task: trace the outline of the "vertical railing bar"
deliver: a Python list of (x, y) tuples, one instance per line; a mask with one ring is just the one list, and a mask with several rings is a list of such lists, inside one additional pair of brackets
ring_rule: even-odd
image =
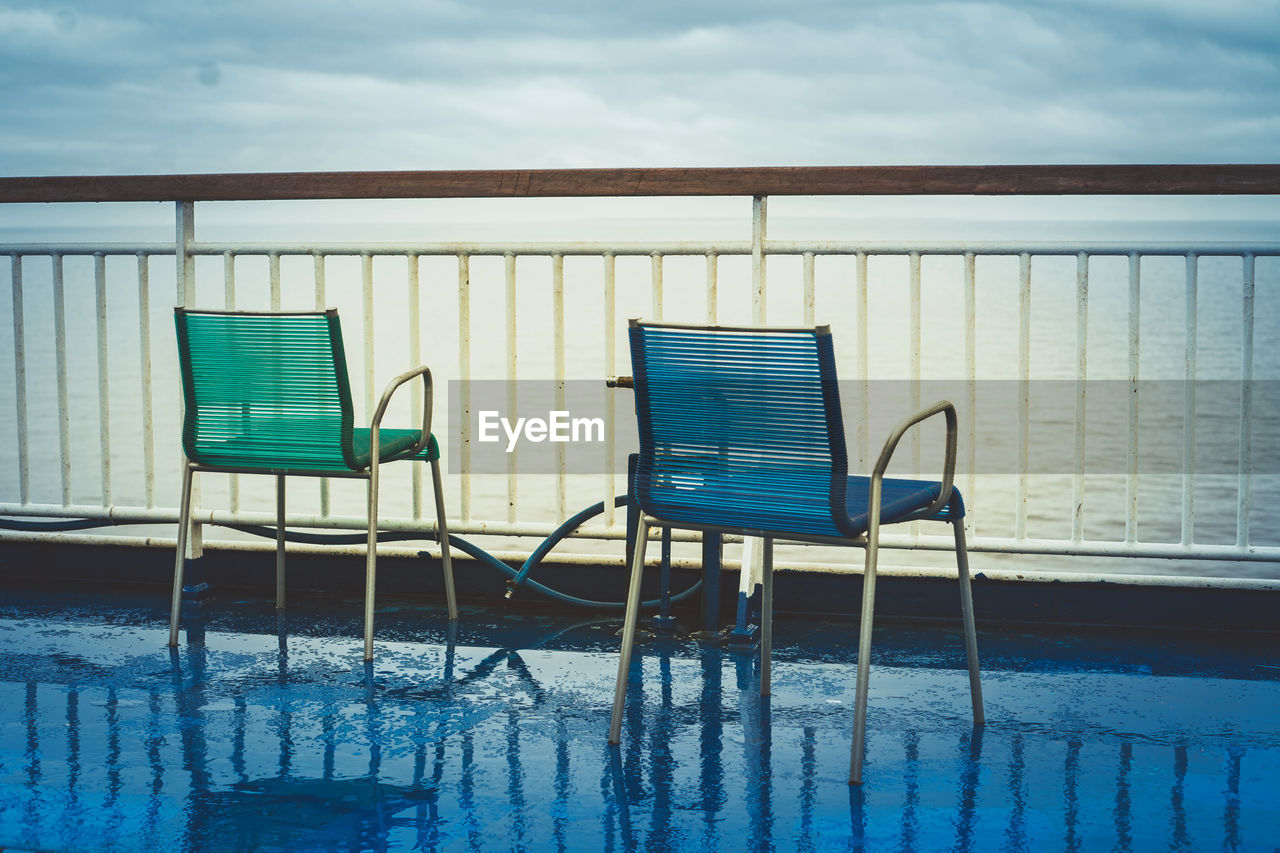
[(53, 300), (57, 403), (58, 407), (61, 497), (64, 507), (72, 502), (69, 398), (66, 341), (64, 257), (60, 254), (55, 253), (51, 256), (53, 281)]
[[(922, 354), (921, 259), (920, 252), (909, 253), (908, 314), (908, 372), (910, 379), (910, 411), (918, 411), (921, 406)], [(909, 435), (912, 470), (912, 475), (920, 474), (921, 458), (921, 447), (917, 430), (912, 430)]]
[[(921, 254), (913, 251), (909, 255), (909, 326), (908, 335), (910, 390), (910, 412), (919, 411), (921, 407), (922, 353)], [(918, 429), (912, 429), (908, 436), (911, 470), (911, 476), (921, 476), (921, 443)], [(910, 525), (912, 544), (918, 542), (920, 526), (917, 522)]]
[(708, 252), (706, 256), (706, 322), (710, 325), (715, 325), (718, 321), (718, 255), (713, 252)]
[[(282, 303), (280, 267), (280, 255), (276, 252), (268, 253), (270, 307), (272, 311), (281, 311)], [(280, 490), (284, 488), (284, 480), (277, 480), (277, 486)], [(236, 479), (233, 474), (232, 480)]]
[[(555, 253), (552, 257), (553, 366), (555, 385), (555, 405), (557, 411), (565, 411), (565, 317), (564, 294), (564, 255)], [(557, 443), (555, 448), (556, 464), (556, 522), (563, 521), (567, 516), (566, 475), (566, 457), (564, 443)]]
[[(971, 507), (975, 502), (977, 457), (976, 442), (977, 376), (976, 363), (976, 261), (974, 252), (965, 252), (964, 257), (964, 279), (965, 369), (968, 402), (964, 442), (967, 456), (967, 469), (964, 496)], [(966, 513), (965, 523), (968, 534), (973, 532), (973, 513)]]
[(1194, 543), (1195, 502), (1195, 464), (1196, 390), (1198, 335), (1198, 256), (1193, 252), (1186, 255), (1185, 280), (1184, 406), (1184, 427), (1182, 489), (1181, 544), (1188, 547)]
[[(408, 363), (412, 368), (422, 364), (420, 307), (420, 292), (419, 257), (415, 252), (406, 253), (407, 285), (408, 337)], [(418, 521), (422, 518), (423, 491), (422, 465), (410, 465), (412, 518)], [(410, 409), (412, 420), (416, 421), (423, 404), (422, 383), (416, 380), (410, 383)]]
[[(518, 399), (517, 379), (518, 371), (517, 327), (517, 269), (516, 258), (513, 253), (506, 253), (505, 258), (506, 339), (507, 411), (513, 413), (517, 411)], [(517, 518), (518, 490), (518, 457), (519, 449), (517, 444), (507, 456), (507, 521), (513, 524)]]
[(1074, 425), (1074, 438), (1072, 512), (1071, 538), (1073, 542), (1082, 542), (1084, 521), (1087, 402), (1087, 347), (1088, 313), (1089, 259), (1084, 251), (1077, 254), (1076, 285), (1076, 357), (1075, 373), (1076, 391)]
[(803, 257), (803, 325), (812, 326), (815, 322), (815, 287), (814, 252), (804, 252)]
[(195, 271), (194, 257), (188, 248), (194, 240), (194, 201), (177, 201), (176, 206), (176, 271), (179, 303), (186, 307), (192, 307), (195, 299)]
[(766, 269), (766, 258), (764, 250), (764, 243), (767, 238), (767, 196), (754, 196), (753, 200), (752, 233), (752, 324), (762, 325), (767, 322)]
[(149, 256), (140, 252), (137, 256), (138, 278), (140, 360), (142, 419), (142, 458), (145, 507), (152, 508), (155, 504), (154, 488), (155, 484), (153, 407), (153, 383), (151, 365), (151, 329), (149, 303)]
[(1126, 505), (1125, 540), (1127, 544), (1137, 542), (1138, 496), (1139, 413), (1140, 331), (1141, 262), (1138, 253), (1129, 253), (1128, 365), (1129, 388), (1128, 401), (1128, 467), (1126, 479)]
[(374, 304), (373, 293), (373, 258), (370, 252), (362, 252), (361, 259), (362, 305), (364, 370), (364, 398), (365, 402), (364, 423), (368, 423), (372, 418), (375, 407), (376, 382), (375, 373)]
[(1019, 335), (1018, 348), (1019, 370), (1019, 422), (1018, 469), (1015, 502), (1015, 539), (1022, 540), (1026, 538), (1029, 456), (1031, 305), (1031, 255), (1023, 251), (1020, 255), (1019, 288)]
[(313, 253), (313, 276), (314, 308), (318, 310), (327, 310), (326, 256), (323, 252), (317, 251)]
[(23, 295), (23, 256), (15, 253), (10, 255), (13, 316), (13, 334), (15, 361), (15, 379), (17, 446), (19, 474), (19, 500), (22, 505), (30, 502), (29, 485), (28, 422), (25, 353)]
[(1243, 550), (1249, 546), (1249, 535), (1252, 486), (1252, 396), (1255, 308), (1255, 257), (1251, 252), (1243, 255), (1241, 377), (1241, 408), (1240, 421), (1237, 526), (1236, 545)]
[(97, 322), (99, 401), (102, 506), (111, 507), (111, 486), (110, 427), (108, 339), (105, 255), (99, 252), (94, 254), (94, 268)]
[(866, 252), (858, 251), (856, 255), (857, 337), (856, 355), (857, 361), (855, 373), (858, 378), (858, 412), (856, 418), (856, 436), (859, 464), (858, 470), (865, 472), (869, 470), (869, 431), (867, 422), (870, 403), (869, 329), (868, 314), (868, 261)]
[[(604, 343), (604, 374), (609, 377), (616, 375), (616, 258), (611, 252), (603, 255), (604, 268), (603, 297)], [(616, 424), (614, 416), (617, 391), (613, 388), (605, 388), (604, 393), (606, 404), (605, 421), (606, 425), (604, 471), (604, 493), (602, 497), (604, 512), (604, 525), (611, 528), (615, 522), (614, 496), (616, 491), (616, 469), (614, 456), (616, 451)]]
[(663, 320), (664, 302), (663, 286), (664, 282), (663, 269), (663, 256), (656, 252), (651, 255), (651, 315), (654, 321), (659, 321)]
[[(767, 235), (767, 198), (763, 196), (754, 196), (752, 208), (752, 324), (763, 325), (767, 322), (766, 265), (764, 245)], [(761, 540), (744, 543), (741, 573), (742, 579), (748, 579), (762, 569), (763, 549)]]
[[(191, 201), (176, 201), (175, 206), (175, 266), (177, 299), (179, 304), (186, 307), (194, 307), (196, 281), (194, 256), (189, 249), (195, 238), (195, 203)], [(186, 558), (199, 559), (203, 553), (203, 523), (193, 521), (188, 532)], [(190, 505), (193, 509), (200, 505), (201, 489), (201, 480), (195, 477), (191, 486)], [(185, 400), (180, 390), (179, 395), (180, 418), (185, 416)], [(183, 467), (186, 463), (185, 453), (180, 451), (179, 462)]]
[[(470, 255), (458, 254), (458, 293), (460, 413), (461, 423), (451, 426), (460, 432), (460, 449), (459, 470), (466, 472), (470, 470), (471, 440), (471, 395), (469, 385), (471, 374), (471, 329), (470, 306)], [(463, 476), (459, 478), (460, 496), (460, 516), (464, 523), (471, 520), (471, 496), (470, 477)]]
[(234, 251), (225, 251), (223, 255), (224, 289), (224, 307), (228, 310), (234, 310), (236, 306), (236, 284), (235, 265), (236, 257)]
[(268, 252), (270, 308), (273, 311), (280, 311), (282, 303), (280, 272), (280, 256), (278, 252)]
[[(228, 310), (234, 310), (237, 302), (236, 293), (235, 265), (236, 261), (234, 252), (228, 251), (223, 253), (223, 273), (224, 307)], [(230, 474), (229, 479), (229, 503), (232, 512), (237, 512), (240, 507), (240, 478), (238, 474)]]
[[(314, 307), (318, 310), (323, 310), (327, 308), (326, 274), (326, 257), (322, 252), (316, 251), (313, 255), (313, 279)], [(327, 518), (331, 512), (331, 487), (329, 478), (320, 478), (319, 486), (320, 506), (320, 515)]]

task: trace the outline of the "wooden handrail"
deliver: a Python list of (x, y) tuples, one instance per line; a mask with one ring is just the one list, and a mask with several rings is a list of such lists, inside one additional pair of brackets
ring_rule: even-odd
[(123, 202), (411, 198), (847, 195), (1127, 195), (1280, 194), (1280, 164), (1187, 164), (1175, 165), (854, 166), (818, 167), (675, 168), (253, 173), (164, 175), (0, 177), (0, 203), (39, 202)]

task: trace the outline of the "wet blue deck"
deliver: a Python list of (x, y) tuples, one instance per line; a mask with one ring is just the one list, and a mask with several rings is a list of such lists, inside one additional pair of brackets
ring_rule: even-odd
[(388, 603), (379, 619), (377, 663), (367, 669), (360, 660), (359, 601), (298, 601), (289, 610), (285, 640), (265, 600), (211, 600), (176, 653), (165, 648), (164, 595), (4, 589), (0, 596), (0, 848), (71, 850), (842, 850), (1278, 850), (1280, 839), (1280, 642), (1275, 635), (1177, 637), (1170, 632), (1082, 634), (979, 625), (988, 725), (979, 734), (970, 724), (961, 642), (955, 628), (900, 624), (880, 625), (871, 683), (866, 785), (847, 786), (855, 630), (849, 623), (778, 620), (774, 697), (760, 701), (753, 657), (688, 640), (644, 644), (620, 751), (605, 746), (617, 645), (615, 619), (466, 607), (454, 634), (436, 606)]

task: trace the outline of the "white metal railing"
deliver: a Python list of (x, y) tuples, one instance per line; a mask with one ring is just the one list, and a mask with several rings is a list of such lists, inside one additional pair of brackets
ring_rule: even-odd
[[(959, 262), (962, 296), (956, 327), (959, 372), (970, 390), (961, 427), (969, 465), (959, 484), (975, 506), (969, 523), (990, 509), (1013, 517), (1008, 531), (971, 530), (970, 548), (977, 552), (1259, 561), (1280, 561), (1280, 541), (1257, 541), (1252, 527), (1255, 480), (1252, 440), (1255, 416), (1249, 389), (1255, 366), (1255, 302), (1258, 260), (1280, 256), (1280, 243), (873, 243), (853, 241), (783, 241), (767, 239), (767, 198), (755, 198), (750, 240), (625, 243), (229, 243), (196, 240), (194, 202), (178, 202), (175, 244), (0, 244), (0, 253), (9, 258), (14, 389), (14, 479), (0, 505), (2, 516), (174, 524), (178, 508), (164, 498), (166, 474), (177, 472), (176, 372), (171, 355), (156, 344), (167, 337), (167, 320), (155, 322), (153, 280), (172, 281), (177, 302), (205, 307), (324, 307), (340, 295), (359, 308), (360, 342), (348, 341), (348, 357), (362, 354), (353, 381), (371, 410), (378, 362), (384, 375), (408, 363), (431, 363), (437, 375), (461, 380), (460, 411), (470, 411), (466, 381), (493, 370), (509, 381), (508, 406), (515, 410), (520, 365), (537, 349), (549, 349), (553, 381), (621, 373), (619, 297), (645, 285), (619, 285), (619, 259), (647, 259), (649, 317), (716, 323), (727, 308), (721, 259), (750, 259), (750, 287), (738, 309), (756, 323), (769, 322), (768, 260), (799, 259), (799, 277), (785, 287), (786, 310), (804, 323), (830, 322), (851, 355), (856, 409), (865, 410), (878, 372), (869, 343), (875, 326), (871, 266), (891, 257), (905, 258), (906, 374), (917, 407), (924, 369), (926, 265), (943, 258)], [(1140, 399), (1143, 261), (1161, 257), (1182, 259), (1184, 420), (1182, 466), (1173, 534), (1153, 541), (1140, 535)], [(1200, 272), (1206, 258), (1233, 258), (1240, 271), (1238, 379), (1246, 389), (1232, 418), (1240, 443), (1232, 510), (1235, 538), (1206, 541), (1196, 533), (1206, 500), (1196, 489)], [(1061, 319), (1073, 332), (1072, 375), (1079, 390), (1064, 406), (1071, 410), (1074, 464), (1055, 514), (1070, 521), (1066, 532), (1046, 532), (1044, 520), (1030, 510), (1030, 384), (1036, 344), (1032, 321), (1033, 265), (1053, 256), (1074, 259), (1074, 316)], [(1123, 344), (1129, 403), (1122, 528), (1100, 537), (1086, 534), (1089, 507), (1086, 429), (1091, 348), (1102, 344), (1090, 332), (1090, 278), (1102, 258), (1117, 258), (1127, 265), (1127, 309)], [(448, 501), (454, 532), (515, 537), (545, 537), (581, 503), (605, 499), (604, 521), (581, 530), (583, 539), (620, 540), (625, 532), (610, 498), (626, 486), (611, 460), (592, 486), (566, 472), (562, 447), (546, 513), (545, 481), (520, 474), (518, 453), (511, 455), (502, 485), (478, 496), (470, 476), (451, 477)], [(1016, 340), (1016, 379), (1022, 383), (1013, 482), (996, 508), (975, 471), (980, 302), (984, 287), (980, 258), (1017, 262), (1016, 307), (1004, 330)], [(72, 378), (85, 369), (85, 342), (70, 331), (67, 261), (93, 266), (78, 273), (92, 279), (96, 425), (72, 391)], [(601, 306), (598, 350), (587, 359), (577, 346), (571, 371), (567, 347), (584, 315), (566, 315), (566, 258), (591, 258)], [(359, 506), (322, 481), (316, 511), (290, 512), (290, 526), (363, 529)], [(192, 516), (201, 524), (273, 524), (274, 513), (245, 507), (239, 477), (230, 477), (223, 495)], [(672, 299), (667, 258), (703, 258), (700, 312)], [(383, 529), (405, 531), (425, 529), (420, 471), (412, 470), (401, 507), (391, 500)], [(138, 300), (128, 323), (138, 340), (137, 394), (120, 392), (122, 356), (111, 345), (125, 327), (123, 300)], [(530, 344), (519, 306), (528, 288), (544, 290), (549, 323)], [(50, 331), (29, 326), (33, 293), (46, 300), (52, 311), (52, 351), (33, 359), (34, 340)], [(882, 537), (886, 548), (950, 549), (950, 539), (912, 531)], [(98, 486), (91, 499), (80, 485), (84, 439), (97, 428)], [(860, 417), (851, 425), (850, 452), (865, 468), (877, 437)], [(123, 397), (136, 403), (137, 436), (118, 436), (112, 402)], [(479, 277), (498, 281), (477, 300), (473, 260), (490, 258), (502, 264)], [(457, 276), (445, 289), (439, 264), (424, 284), (423, 264), (453, 258)], [(113, 460), (130, 458), (131, 497), (122, 499)], [(818, 267), (840, 257), (852, 263), (852, 279), (821, 275)], [(470, 469), (469, 420), (447, 427), (461, 431), (459, 470)], [(57, 423), (57, 453), (33, 453), (48, 423)], [(839, 292), (850, 313), (834, 317), (819, 293)], [(54, 384), (54, 400), (32, 401), (33, 382)], [(58, 499), (34, 499), (35, 483), (56, 483)], [(522, 261), (549, 260), (549, 271), (521, 275)], [(794, 561), (797, 566), (828, 567), (821, 551)], [(456, 327), (452, 353), (445, 354), (435, 337)], [(396, 262), (397, 294), (378, 263)], [(676, 281), (684, 297), (694, 287), (687, 269)], [(566, 558), (598, 562), (619, 558), (586, 553)], [(616, 435), (611, 421), (606, 431), (609, 461)], [(0, 540), (49, 535), (7, 531)], [(1219, 489), (1213, 509), (1221, 519), (1225, 499)], [(152, 269), (173, 259), (173, 277)], [(309, 277), (288, 259), (310, 260)], [(424, 303), (438, 311), (423, 329)], [(922, 453), (919, 441), (910, 450), (918, 470)], [(62, 538), (104, 541), (91, 535), (65, 533)], [(353, 259), (359, 269), (336, 269), (342, 259)], [(132, 257), (132, 271), (108, 260)]]

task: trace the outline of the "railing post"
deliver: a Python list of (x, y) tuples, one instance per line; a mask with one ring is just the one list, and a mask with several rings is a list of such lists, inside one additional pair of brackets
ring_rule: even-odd
[(109, 365), (107, 318), (107, 299), (105, 257), (102, 253), (94, 253), (94, 273), (97, 321), (96, 326), (97, 342), (98, 394), (100, 446), (101, 486), (102, 504), (106, 507), (112, 507), (111, 475)]
[[(604, 455), (605, 484), (603, 500), (605, 526), (611, 528), (615, 523), (616, 474), (615, 470), (617, 401), (615, 388), (606, 387), (604, 393), (606, 420), (605, 448)], [(616, 268), (615, 255), (607, 252), (603, 257), (604, 271), (603, 294), (604, 348), (604, 376), (616, 376)], [(514, 471), (509, 468), (509, 494), (514, 495)], [(514, 502), (510, 506), (509, 521), (514, 521)], [(514, 383), (511, 383), (509, 395), (514, 395)], [(515, 411), (514, 405), (509, 405), (510, 411)], [(631, 488), (629, 480), (627, 487), (629, 493)]]
[(1189, 547), (1194, 543), (1195, 502), (1196, 391), (1198, 332), (1198, 255), (1189, 252), (1185, 261), (1185, 293), (1184, 394), (1182, 490), (1181, 544)]
[(1076, 277), (1076, 344), (1074, 438), (1075, 443), (1073, 469), (1072, 523), (1071, 541), (1077, 543), (1084, 539), (1085, 471), (1086, 447), (1087, 375), (1089, 256), (1081, 251), (1077, 254)]
[[(767, 316), (766, 281), (766, 259), (764, 245), (767, 235), (767, 196), (754, 196), (752, 210), (752, 322), (756, 325), (765, 325)], [(741, 646), (755, 642), (755, 631), (747, 625), (748, 614), (746, 606), (747, 598), (753, 594), (754, 585), (751, 581), (762, 573), (763, 542), (757, 539), (748, 539), (744, 541), (741, 561), (738, 615), (731, 639)]]
[(52, 271), (56, 384), (58, 404), (62, 504), (66, 506), (72, 503), (70, 448), (70, 420), (65, 309), (65, 288), (63, 255), (56, 254), (52, 257), (53, 267)]
[(1256, 266), (1254, 253), (1248, 253), (1243, 257), (1242, 284), (1241, 376), (1241, 388), (1237, 506), (1237, 523), (1236, 546), (1242, 550), (1249, 547), (1250, 517), (1252, 498), (1252, 444), (1254, 351)]
[[(552, 316), (553, 332), (552, 336), (554, 393), (554, 405), (558, 411), (566, 411), (565, 370), (566, 349), (565, 344), (565, 307), (564, 254), (552, 254)], [(561, 523), (568, 517), (566, 483), (566, 458), (564, 444), (560, 443), (555, 447), (556, 465), (556, 522)]]
[(184, 307), (191, 307), (194, 301), (195, 276), (194, 267), (194, 259), (189, 250), (190, 244), (194, 242), (194, 201), (178, 201), (176, 205), (176, 229), (175, 252), (178, 303)]
[(464, 525), (471, 520), (471, 484), (469, 475), (471, 454), (471, 418), (472, 410), (470, 386), (471, 374), (470, 260), (470, 255), (462, 253), (457, 255), (458, 267), (457, 273), (458, 299), (458, 383), (460, 399), (459, 412), (461, 423), (450, 426), (460, 432), (459, 470), (465, 474), (459, 478), (460, 503), (460, 516)]
[[(184, 307), (191, 307), (195, 301), (195, 279), (194, 258), (189, 249), (194, 240), (194, 201), (177, 201), (176, 206), (175, 261), (176, 287), (176, 297), (178, 304)], [(202, 524), (192, 521), (187, 539), (187, 547), (183, 594), (185, 599), (200, 599), (207, 591), (208, 587), (200, 567), (203, 554)], [(199, 503), (199, 481), (193, 477), (191, 496), (192, 516)], [(179, 405), (184, 407), (183, 398), (179, 393)], [(184, 457), (179, 460), (181, 465), (186, 465)]]
[[(967, 450), (965, 489), (961, 491), (971, 509), (976, 503), (975, 489), (977, 464), (976, 435), (977, 392), (976, 343), (976, 261), (974, 252), (965, 252), (964, 257), (964, 330), (965, 371), (967, 395), (967, 415), (963, 442)], [(865, 374), (867, 361), (866, 282), (866, 255), (860, 253), (858, 278), (861, 333), (861, 363), (864, 374), (861, 378), (865, 389), (868, 380)], [(867, 467), (866, 452), (863, 443), (866, 439), (865, 416), (858, 418), (860, 463)], [(974, 513), (967, 512), (964, 519), (964, 531), (967, 537), (975, 537)], [(864, 390), (863, 402), (868, 394)]]
[(1128, 452), (1126, 486), (1125, 542), (1130, 545), (1138, 542), (1138, 490), (1139, 454), (1140, 352), (1141, 258), (1136, 251), (1129, 254), (1128, 351)]
[(23, 273), (23, 256), (16, 252), (11, 255), (11, 275), (15, 389), (17, 430), (17, 445), (19, 480), (19, 502), (24, 506), (30, 502), (30, 468), (28, 444), (28, 431), (29, 427), (26, 386), (26, 360)]
[(763, 325), (766, 321), (766, 259), (764, 251), (764, 243), (767, 233), (767, 196), (755, 196), (753, 200), (752, 233), (752, 323), (758, 325)]

